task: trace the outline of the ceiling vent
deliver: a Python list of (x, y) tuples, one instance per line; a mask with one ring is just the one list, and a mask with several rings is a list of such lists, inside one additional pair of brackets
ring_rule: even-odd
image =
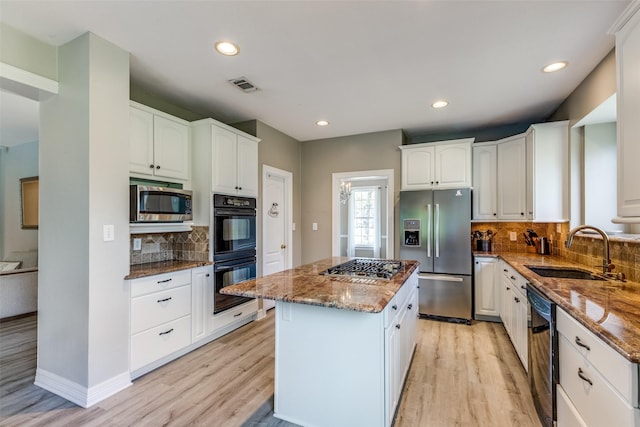
[(258, 87), (254, 85), (254, 84), (250, 82), (244, 77), (234, 78), (228, 81), (244, 92), (249, 93), (249, 92), (253, 92), (258, 90)]

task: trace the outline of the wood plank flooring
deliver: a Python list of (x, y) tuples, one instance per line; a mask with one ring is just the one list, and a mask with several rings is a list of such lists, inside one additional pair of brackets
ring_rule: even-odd
[[(247, 325), (136, 380), (131, 387), (87, 409), (81, 408), (34, 385), (36, 361), (36, 315), (0, 323), (0, 426), (207, 426), (290, 427), (294, 425), (273, 417), (274, 337), (274, 309), (264, 319)], [(418, 344), (395, 421), (395, 427), (438, 426), (540, 426), (528, 390), (526, 375), (519, 363), (502, 325), (477, 321), (471, 326), (426, 320), (419, 320)]]

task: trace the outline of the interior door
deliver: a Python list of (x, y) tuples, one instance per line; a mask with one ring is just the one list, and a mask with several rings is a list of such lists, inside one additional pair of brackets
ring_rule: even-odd
[[(291, 255), (289, 227), (291, 215), (289, 196), (291, 182), (287, 173), (280, 173), (273, 168), (265, 169), (265, 173), (263, 175), (262, 219), (263, 233), (263, 259), (262, 263), (264, 276), (282, 271), (291, 267)], [(275, 306), (275, 302), (271, 300), (263, 300), (263, 308), (267, 310)]]

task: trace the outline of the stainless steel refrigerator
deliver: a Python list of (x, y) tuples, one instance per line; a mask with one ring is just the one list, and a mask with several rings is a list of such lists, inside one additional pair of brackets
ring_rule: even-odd
[(400, 192), (400, 258), (419, 260), (419, 311), (421, 315), (458, 319), (470, 322), (472, 315), (472, 257), (470, 240), (471, 216), (471, 191), (467, 188), (462, 189), (413, 191)]

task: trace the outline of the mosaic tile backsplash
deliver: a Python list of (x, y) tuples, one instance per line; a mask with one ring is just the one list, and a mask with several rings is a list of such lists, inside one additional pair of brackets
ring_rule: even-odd
[[(140, 234), (131, 236), (130, 249), (130, 264), (132, 265), (172, 260), (199, 261), (208, 261), (209, 257), (209, 227), (203, 226), (193, 226), (192, 232), (172, 233), (164, 233)], [(133, 251), (133, 238), (142, 238), (142, 243), (141, 250), (137, 251)]]
[[(529, 222), (515, 223), (472, 223), (472, 232), (476, 230), (484, 232), (491, 229), (494, 234), (492, 241), (492, 250), (496, 252), (521, 252), (536, 251), (533, 247), (527, 245), (523, 234), (529, 228), (535, 231), (538, 236), (548, 238), (551, 244), (551, 254), (583, 265), (590, 268), (601, 267), (604, 255), (602, 238), (598, 235), (579, 235), (575, 237), (571, 248), (567, 249), (564, 245), (570, 229), (568, 223), (560, 223), (560, 229), (558, 233), (556, 223), (533, 223)], [(610, 258), (615, 267), (614, 272), (623, 272), (629, 281), (640, 282), (640, 235), (622, 235), (620, 236), (610, 237)], [(510, 241), (510, 232), (516, 232), (516, 241)]]

